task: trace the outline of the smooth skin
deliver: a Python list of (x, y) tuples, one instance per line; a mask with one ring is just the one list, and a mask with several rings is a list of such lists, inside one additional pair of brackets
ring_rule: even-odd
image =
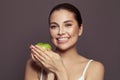
[[(39, 80), (41, 72), (41, 68), (42, 68), (46, 71), (45, 72), (44, 76), (45, 80), (78, 80), (82, 75), (84, 68), (88, 62), (89, 60), (88, 58), (84, 57), (77, 52), (76, 46), (78, 39), (78, 37), (82, 35), (83, 30), (83, 26), (82, 23), (80, 27), (79, 27), (76, 20), (75, 21), (74, 15), (73, 13), (63, 9), (61, 9), (53, 12), (50, 18), (50, 31), (51, 39), (53, 43), (56, 47), (56, 49), (55, 51), (49, 50), (45, 50), (40, 47), (35, 45), (30, 45), (31, 53), (32, 58), (28, 60), (27, 64), (26, 65), (25, 80)], [(85, 80), (104, 80), (104, 68), (103, 64), (99, 62), (94, 60), (89, 66), (85, 75)], [(34, 65), (31, 65), (32, 64)]]

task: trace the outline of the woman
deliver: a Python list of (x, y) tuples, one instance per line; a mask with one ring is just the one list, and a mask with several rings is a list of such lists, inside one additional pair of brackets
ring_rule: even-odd
[(83, 28), (82, 21), (80, 13), (77, 8), (72, 5), (67, 3), (63, 3), (56, 6), (51, 10), (49, 17), (49, 27), (51, 38), (52, 41), (56, 48), (55, 51), (49, 50), (45, 50), (42, 48), (36, 45), (32, 45), (30, 46), (32, 59), (31, 57), (30, 61), (29, 59), (26, 65), (25, 80), (103, 80), (104, 78), (104, 68), (103, 64), (97, 61), (89, 59), (81, 55), (80, 54), (77, 50), (76, 47), (78, 39), (82, 34)]

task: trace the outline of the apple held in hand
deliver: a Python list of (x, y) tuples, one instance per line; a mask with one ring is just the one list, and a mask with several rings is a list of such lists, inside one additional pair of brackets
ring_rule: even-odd
[(49, 50), (47, 49), (52, 49), (51, 45), (47, 43), (44, 43), (40, 42), (35, 45), (37, 45), (43, 48), (44, 49)]

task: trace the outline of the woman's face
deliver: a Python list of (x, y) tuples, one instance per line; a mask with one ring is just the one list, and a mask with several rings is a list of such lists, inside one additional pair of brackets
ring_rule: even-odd
[(82, 32), (82, 26), (79, 28), (78, 24), (74, 17), (74, 14), (72, 12), (62, 9), (61, 10), (57, 10), (52, 13), (50, 17), (50, 32), (51, 38), (53, 43), (56, 47), (57, 48), (61, 50), (66, 50), (70, 48), (74, 48), (78, 39), (78, 36), (80, 36)]

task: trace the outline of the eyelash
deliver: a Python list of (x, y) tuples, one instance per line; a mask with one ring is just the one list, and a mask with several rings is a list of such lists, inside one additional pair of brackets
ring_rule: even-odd
[(49, 27), (52, 29), (54, 29), (58, 26), (53, 26), (55, 25)]
[[(50, 28), (53, 29), (57, 28), (57, 26), (55, 25), (51, 25)], [(73, 25), (71, 24), (65, 24), (65, 27), (69, 27)]]
[(66, 27), (72, 26), (72, 24), (65, 24)]

